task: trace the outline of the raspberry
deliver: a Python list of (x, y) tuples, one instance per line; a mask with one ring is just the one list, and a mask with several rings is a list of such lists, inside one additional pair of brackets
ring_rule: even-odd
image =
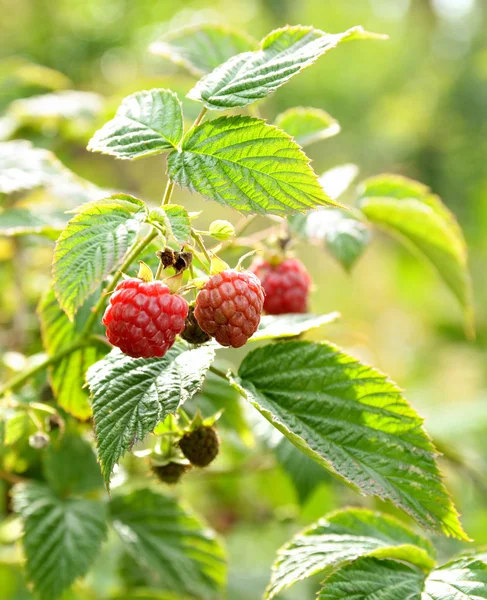
[(162, 481), (169, 484), (175, 484), (179, 481), (182, 476), (190, 467), (189, 465), (176, 462), (170, 462), (165, 465), (159, 466), (153, 466), (152, 469), (155, 475)]
[(210, 340), (212, 337), (202, 330), (197, 321), (194, 315), (194, 306), (190, 306), (184, 329), (181, 336), (184, 340), (192, 344), (199, 345), (203, 344)]
[(204, 467), (208, 465), (215, 459), (218, 454), (219, 448), (219, 440), (216, 431), (211, 427), (203, 426), (185, 434), (178, 443), (185, 457), (194, 465), (200, 467)]
[(214, 337), (221, 346), (242, 347), (258, 328), (264, 301), (264, 291), (257, 277), (249, 271), (239, 272), (235, 270), (229, 269), (212, 276), (198, 294), (196, 301), (194, 314), (202, 330)]
[(267, 314), (274, 315), (290, 313), (302, 313), (307, 312), (307, 306), (308, 296), (311, 284), (311, 279), (305, 267), (300, 260), (293, 258), (287, 258), (278, 264), (274, 265), (262, 259), (255, 260), (249, 268), (259, 278), (265, 291), (264, 309)]
[(162, 357), (174, 343), (176, 336), (182, 332), (188, 312), (188, 304), (183, 298), (175, 294), (171, 294), (170, 289), (163, 283), (159, 281), (145, 282), (136, 278), (130, 278), (118, 284), (110, 300), (102, 321), (107, 328), (106, 333), (109, 340), (113, 345), (118, 347), (127, 355), (136, 358)]

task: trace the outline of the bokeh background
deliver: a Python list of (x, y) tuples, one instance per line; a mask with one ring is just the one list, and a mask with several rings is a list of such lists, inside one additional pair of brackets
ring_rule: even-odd
[[(487, 420), (487, 322), (485, 308), (487, 296), (487, 4), (484, 0), (127, 0), (0, 0), (0, 112), (0, 136), (28, 139), (52, 151), (76, 173), (102, 187), (129, 192), (157, 203), (166, 185), (161, 156), (129, 164), (86, 152), (85, 147), (92, 132), (112, 114), (123, 97), (137, 90), (170, 86), (184, 96), (195, 79), (169, 62), (146, 52), (150, 43), (172, 29), (204, 21), (226, 23), (259, 38), (284, 23), (310, 25), (335, 33), (361, 23), (367, 30), (389, 34), (389, 42), (356, 42), (340, 46), (278, 91), (260, 109), (268, 120), (295, 104), (323, 108), (341, 123), (342, 134), (308, 148), (317, 174), (347, 162), (360, 166), (359, 179), (384, 172), (403, 174), (428, 184), (457, 215), (468, 242), (477, 316), (477, 341), (465, 340), (460, 309), (433, 271), (391, 239), (374, 233), (374, 241), (349, 276), (327, 253), (301, 245), (296, 249), (315, 279), (312, 306), (315, 312), (341, 311), (342, 321), (310, 336), (318, 339), (324, 336), (382, 369), (406, 389), (408, 399), (426, 419), (426, 427), (447, 456), (441, 461), (466, 529), (479, 545), (487, 543), (487, 486), (485, 476)], [(276, 549), (300, 527), (346, 503), (391, 508), (365, 500), (311, 468), (305, 483), (307, 494), (296, 494), (292, 461), (285, 458), (286, 448), (271, 453), (262, 443), (249, 444), (242, 424), (243, 437), (222, 431), (226, 449), (210, 473), (190, 475), (178, 491), (226, 538), (230, 559), (229, 599), (254, 600), (263, 592)], [(0, 239), (0, 338), (4, 374), (22, 367), (22, 356), (41, 351), (35, 306), (49, 281), (52, 244), (36, 239), (12, 242)], [(26, 119), (14, 130), (11, 120), (13, 101), (46, 93), (57, 87), (95, 92), (94, 107), (71, 119)], [(109, 599), (117, 585), (116, 547), (109, 541), (97, 567), (69, 598)], [(18, 600), (32, 597), (23, 587), (14, 557), (0, 546), (0, 591), (0, 597)], [(178, 190), (174, 200), (193, 210), (205, 210), (203, 221), (224, 218), (237, 222), (236, 213)], [(13, 60), (19, 65), (40, 64), (56, 71), (30, 77), (12, 77)], [(463, 544), (436, 539), (441, 557), (466, 548)], [(298, 586), (282, 597), (292, 599), (313, 598), (312, 587)], [(190, 116), (200, 109), (188, 102), (184, 108)], [(10, 529), (0, 531), (0, 537), (13, 534)]]

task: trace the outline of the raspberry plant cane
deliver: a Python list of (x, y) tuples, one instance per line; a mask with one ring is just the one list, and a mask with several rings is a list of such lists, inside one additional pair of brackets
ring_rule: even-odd
[[(156, 481), (142, 487), (132, 481), (133, 460), (147, 477), (154, 471), (164, 482), (193, 477), (189, 462), (211, 470), (220, 443), (212, 427), (204, 424), (195, 438), (186, 411), (215, 377), (224, 388), (224, 396), (235, 394), (253, 406), (292, 446), (297, 455), (363, 495), (391, 502), (427, 531), (468, 540), (440, 473), (436, 449), (400, 388), (386, 376), (328, 341), (297, 341), (290, 339), (332, 320), (328, 316), (306, 313), (310, 279), (300, 259), (286, 257), (276, 265), (262, 258), (283, 229), (306, 243), (325, 246), (349, 271), (370, 241), (369, 230), (375, 226), (395, 232), (433, 264), (466, 313), (466, 332), (473, 333), (471, 294), (465, 242), (455, 218), (429, 188), (412, 180), (387, 174), (367, 179), (357, 187), (355, 206), (345, 207), (327, 193), (302, 147), (340, 131), (331, 117), (319, 109), (301, 107), (276, 116), (273, 123), (245, 114), (215, 117), (214, 112), (231, 109), (233, 113), (269, 96), (302, 70), (346, 41), (384, 38), (358, 27), (333, 35), (311, 27), (289, 26), (270, 32), (259, 44), (220, 28), (206, 25), (180, 33), (184, 41), (201, 32), (208, 45), (217, 36), (223, 63), (211, 66), (187, 96), (203, 106), (194, 123), (185, 129), (181, 100), (170, 88), (140, 91), (125, 98), (111, 121), (94, 134), (87, 149), (127, 161), (167, 153), (167, 185), (159, 207), (126, 193), (99, 196), (79, 206), (60, 234), (54, 250), (52, 286), (41, 299), (38, 311), (46, 357), (2, 385), (0, 392), (7, 397), (9, 419), (20, 419), (28, 437), (41, 435), (46, 442), (35, 466), (35, 482), (12, 468), (6, 479), (14, 485), (14, 507), (23, 524), (27, 574), (40, 600), (55, 600), (94, 564), (110, 526), (116, 531), (142, 579), (141, 590), (156, 585), (171, 595), (211, 600), (224, 597), (226, 562), (220, 539)], [(427, 593), (429, 579), (453, 577), (456, 567), (436, 567), (430, 543), (389, 517), (363, 511), (346, 510), (326, 517), (310, 530), (298, 535), (278, 556), (265, 598), (272, 598), (296, 582), (316, 573), (330, 574), (332, 592), (344, 580), (360, 581), (360, 563), (383, 582), (403, 577)], [(218, 219), (204, 229), (205, 210), (200, 218), (177, 201), (178, 186), (239, 212), (245, 220), (237, 225)], [(47, 369), (55, 401), (52, 405), (15, 396), (27, 382), (33, 383)], [(461, 561), (461, 568), (476, 585), (485, 583), (485, 556)], [(250, 247), (261, 253), (249, 271), (240, 269)], [(214, 362), (224, 346), (232, 366), (226, 371)], [(67, 424), (57, 432), (48, 431), (46, 416)], [(158, 269), (153, 281), (146, 267), (134, 278), (140, 260)], [(241, 259), (234, 270), (225, 261), (228, 248)], [(88, 435), (92, 419), (95, 432), (96, 458)], [(60, 176), (58, 162), (52, 161), (50, 177)], [(330, 598), (326, 579), (319, 597)], [(102, 496), (116, 482), (113, 499)], [(244, 237), (251, 223), (259, 229)], [(225, 452), (224, 427), (220, 451)]]

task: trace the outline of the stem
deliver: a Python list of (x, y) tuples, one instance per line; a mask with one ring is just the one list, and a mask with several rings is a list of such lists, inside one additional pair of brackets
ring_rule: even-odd
[(197, 233), (193, 228), (192, 230), (192, 236), (196, 242), (198, 246), (206, 258), (211, 267), (211, 258), (205, 246), (201, 235)]
[(161, 207), (169, 203), (175, 186), (175, 183), (168, 179), (166, 187), (163, 198), (161, 203)]
[(209, 368), (210, 371), (222, 378), (228, 382), (228, 378), (225, 372), (224, 372), (216, 367), (215, 368), (212, 364)]
[(194, 128), (198, 126), (201, 122), (205, 116), (205, 115), (208, 110), (206, 107), (203, 107), (195, 120), (192, 126), (192, 128)]

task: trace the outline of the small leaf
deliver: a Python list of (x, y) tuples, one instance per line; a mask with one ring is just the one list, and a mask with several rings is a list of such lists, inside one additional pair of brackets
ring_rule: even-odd
[(336, 312), (323, 315), (316, 315), (311, 313), (301, 314), (290, 314), (273, 316), (267, 315), (262, 317), (257, 331), (249, 340), (249, 342), (280, 338), (294, 337), (312, 329), (327, 324), (332, 323), (340, 317), (339, 313)]
[(389, 516), (362, 509), (346, 509), (332, 513), (298, 534), (278, 551), (278, 555), (272, 569), (271, 581), (266, 592), (265, 599), (270, 600), (296, 583), (319, 573), (325, 576), (362, 556), (379, 556), (383, 558), (392, 557), (398, 560), (408, 561), (426, 572), (434, 566), (434, 548), (428, 540), (405, 527), (401, 522)]
[[(80, 419), (88, 419), (91, 415), (91, 409), (88, 399), (88, 394), (84, 386), (85, 371), (88, 367), (102, 358), (106, 350), (99, 345), (86, 345), (78, 349), (49, 368), (49, 376), (52, 389), (58, 404), (65, 411)], [(53, 356), (74, 342), (79, 335), (90, 313), (92, 304), (89, 300), (78, 313), (74, 322), (70, 322), (68, 318), (59, 305), (53, 290), (51, 288), (41, 300), (38, 309), (38, 313), (40, 321), (43, 345), (49, 356)]]
[(435, 570), (426, 579), (423, 596), (424, 600), (474, 600), (487, 599), (487, 564), (485, 555), (479, 556), (472, 555), (458, 558)]
[(31, 419), (30, 415), (26, 411), (22, 411), (5, 420), (2, 419), (4, 426), (4, 436), (1, 444), (6, 446), (14, 444), (21, 439), (26, 439), (36, 431), (36, 427)]
[(60, 499), (45, 485), (38, 483), (16, 485), (13, 505), (24, 521), (24, 531), (23, 544), (26, 557), (26, 566), (28, 575), (40, 600), (56, 600), (79, 577), (84, 576), (95, 560), (106, 533), (106, 506), (101, 502), (91, 500), (70, 498)]
[(142, 221), (146, 216), (147, 208), (143, 202), (131, 196), (119, 194), (102, 200), (82, 205), (73, 219), (71, 219), (59, 238), (55, 248), (53, 262), (53, 273), (55, 292), (61, 306), (68, 316), (72, 320), (77, 310), (102, 282), (122, 261), (129, 247), (135, 240)]
[(326, 196), (309, 164), (309, 160), (296, 143), (285, 133), (259, 119), (241, 116), (231, 116), (205, 122), (189, 132), (183, 141), (182, 150), (169, 154), (168, 167), (170, 178), (183, 187), (196, 191), (224, 205), (228, 205), (244, 213), (268, 213), (284, 215), (322, 205), (336, 204)]
[(203, 23), (195, 26), (185, 27), (167, 34), (159, 41), (152, 42), (149, 49), (151, 53), (168, 59), (187, 70), (193, 75), (200, 76), (210, 72), (236, 54), (257, 48), (258, 42), (240, 32), (219, 24)]
[(363, 493), (390, 500), (417, 520), (424, 528), (467, 540), (451, 500), (444, 486), (435, 459), (435, 449), (422, 427), (422, 420), (409, 405), (396, 385), (377, 370), (363, 364), (330, 344), (317, 344), (309, 342), (290, 342), (270, 345), (255, 350), (246, 356), (239, 369), (239, 383), (249, 401), (280, 431), (299, 448), (331, 472)]
[(218, 219), (209, 224), (209, 234), (214, 238), (218, 240), (223, 241), (227, 240), (231, 238), (235, 235), (235, 229), (233, 225), (229, 222), (225, 220)]
[(187, 210), (183, 207), (178, 205), (168, 204), (163, 207), (159, 207), (151, 210), (149, 220), (150, 222), (162, 225), (166, 235), (181, 245), (185, 243), (190, 239), (191, 233), (191, 222)]
[[(430, 596), (423, 596), (422, 591), (425, 578), (424, 573), (405, 564), (391, 560), (380, 560), (370, 557), (365, 557), (358, 560), (334, 573), (324, 582), (324, 586), (318, 596), (318, 600), (367, 600), (371, 598), (375, 600), (429, 600)], [(448, 596), (449, 600), (455, 600), (458, 596)]]
[(178, 146), (183, 134), (183, 119), (181, 103), (175, 93), (169, 90), (161, 89), (153, 89), (149, 91), (141, 91), (124, 98), (114, 118), (97, 131), (89, 143), (88, 150), (110, 155), (120, 159), (126, 159), (131, 160), (160, 153)]
[(287, 110), (276, 117), (275, 122), (276, 127), (285, 131), (302, 147), (309, 145), (336, 135), (340, 132), (340, 125), (336, 120), (323, 110), (315, 108), (303, 107), (295, 107)]
[(433, 195), (429, 188), (415, 181), (392, 175), (382, 175), (362, 182), (360, 190), (360, 208), (369, 221), (399, 236), (408, 245), (421, 254), (435, 267), (442, 279), (454, 294), (466, 313), (468, 331), (473, 331), (473, 314), (471, 282), (467, 266), (467, 251), (465, 241), (461, 230), (453, 215), (437, 196)]
[(319, 177), (319, 181), (323, 188), (330, 197), (335, 200), (341, 196), (348, 189), (359, 173), (359, 168), (354, 164), (344, 164), (328, 170)]
[(208, 346), (202, 346), (193, 350), (187, 350), (187, 346), (181, 343), (176, 343), (163, 358), (143, 359), (130, 358), (116, 349), (88, 370), (87, 377), (92, 396), (92, 402), (99, 458), (107, 487), (113, 468), (127, 450), (154, 430), (155, 426), (169, 414), (174, 414), (178, 407), (191, 398), (201, 387), (208, 369), (214, 357), (214, 349)]
[(221, 597), (221, 592), (226, 580), (225, 554), (219, 541), (211, 530), (172, 498), (160, 495), (149, 489), (140, 489), (127, 495), (114, 498), (110, 505), (114, 528), (123, 540), (124, 547), (138, 567), (148, 586), (165, 591), (173, 591), (204, 600), (215, 600)]
[(315, 62), (318, 58), (344, 41), (356, 39), (381, 39), (385, 37), (366, 32), (360, 27), (355, 27), (343, 33), (337, 34), (328, 34), (311, 27), (288, 26), (271, 32), (262, 40), (258, 52), (245, 52), (233, 57), (200, 80), (187, 96), (201, 102), (211, 110), (224, 110), (230, 108), (243, 107), (269, 95), (295, 75)]

